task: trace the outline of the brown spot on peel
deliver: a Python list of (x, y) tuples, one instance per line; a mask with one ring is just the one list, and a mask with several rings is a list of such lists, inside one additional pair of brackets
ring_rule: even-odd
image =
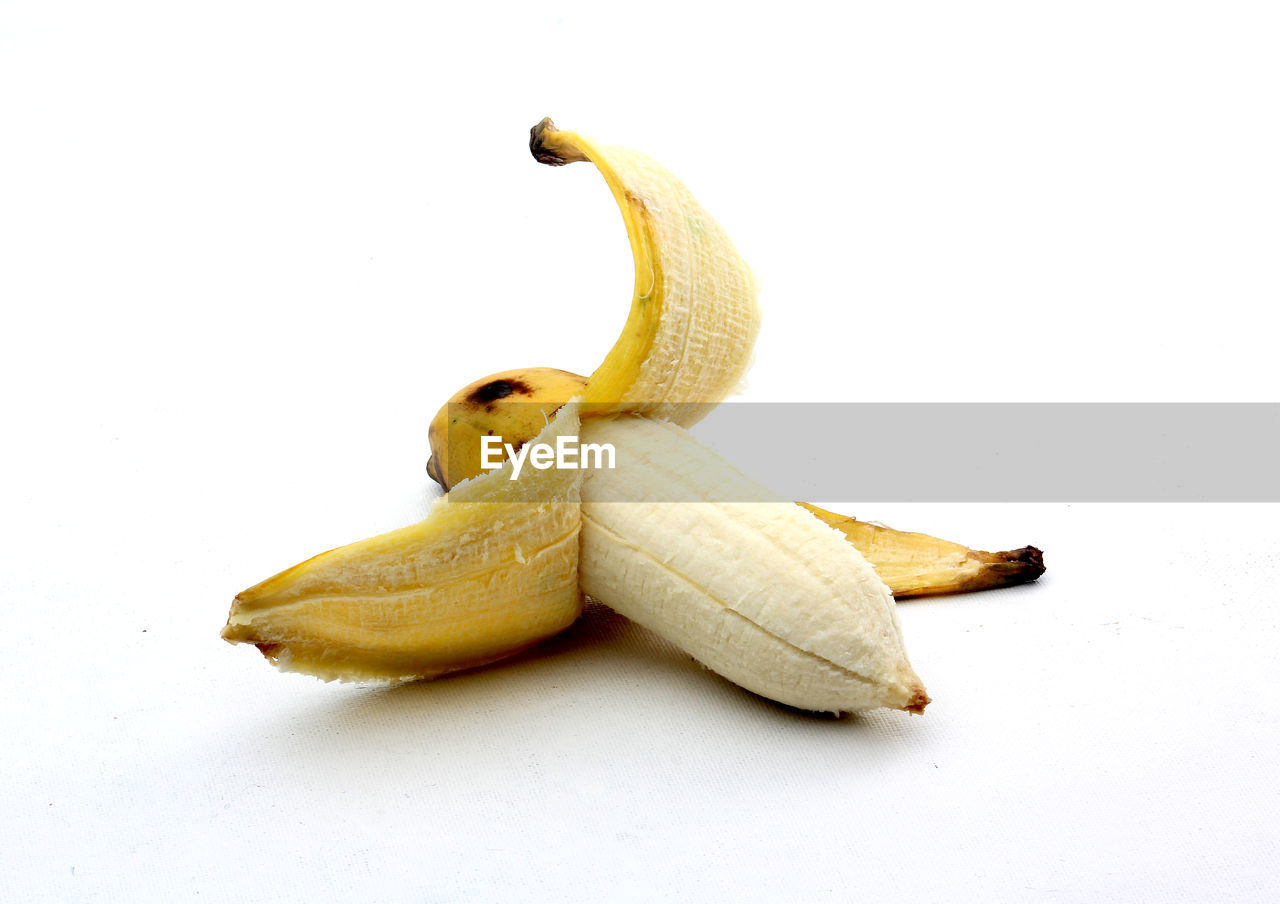
[(496, 402), (500, 399), (509, 396), (527, 396), (534, 391), (530, 385), (519, 380), (494, 380), (474, 390), (467, 398), (467, 402), (473, 402), (477, 405), (486, 405), (490, 402)]
[(469, 405), (484, 406), (492, 412), (492, 403), (512, 395), (531, 395), (534, 390), (527, 384), (518, 380), (498, 379), (482, 385), (468, 395), (466, 400)]

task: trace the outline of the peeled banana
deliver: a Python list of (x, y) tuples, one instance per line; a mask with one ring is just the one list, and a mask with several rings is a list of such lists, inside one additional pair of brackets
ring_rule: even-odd
[[(679, 427), (646, 417), (620, 416), (583, 424), (583, 440), (610, 443), (625, 451), (616, 468), (587, 471), (583, 485), (580, 579), (584, 592), (671, 641), (710, 668), (756, 694), (809, 710), (852, 711), (888, 707), (921, 713), (929, 698), (908, 661), (891, 594), (869, 563), (842, 537), (803, 509), (770, 493), (733, 469)], [(715, 499), (750, 500), (726, 504)]]
[[(544, 164), (590, 161), (599, 169), (622, 211), (636, 266), (632, 308), (620, 338), (574, 399), (541, 414), (551, 420), (534, 438), (535, 443), (579, 430), (584, 441), (613, 443), (620, 450), (614, 470), (526, 470), (516, 481), (510, 465), (453, 485), (422, 523), (317, 556), (245, 591), (236, 598), (222, 636), (233, 642), (251, 642), (280, 667), (340, 679), (416, 679), (494, 661), (561, 629), (577, 617), (583, 591), (653, 629), (723, 676), (762, 695), (799, 708), (838, 712), (887, 707), (920, 713), (929, 699), (908, 660), (890, 591), (853, 544), (810, 512), (751, 483), (682, 430), (735, 389), (747, 367), (759, 325), (755, 280), (721, 228), (673, 175), (640, 153), (595, 142), (543, 120), (531, 132), (530, 151)], [(437, 452), (435, 474), (447, 483), (456, 478), (454, 460)], [(736, 503), (719, 503), (725, 485), (734, 485)], [(673, 480), (681, 501), (671, 502)]]

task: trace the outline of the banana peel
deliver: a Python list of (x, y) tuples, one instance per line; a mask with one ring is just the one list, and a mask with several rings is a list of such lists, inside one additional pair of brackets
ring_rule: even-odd
[(963, 545), (921, 533), (904, 531), (838, 514), (807, 503), (797, 503), (826, 524), (842, 532), (850, 543), (869, 561), (898, 600), (981, 591), (1033, 582), (1045, 572), (1042, 551), (1033, 546), (993, 553), (969, 548)]
[(756, 280), (720, 225), (703, 209), (684, 184), (653, 159), (630, 149), (604, 145), (574, 132), (560, 130), (546, 117), (531, 129), (530, 151), (539, 162), (555, 166), (589, 160), (603, 176), (623, 216), (634, 260), (635, 278), (631, 307), (619, 339), (588, 380), (581, 397), (583, 418), (623, 412), (655, 417), (689, 428), (739, 386), (749, 366), (760, 323)]
[[(232, 643), (252, 643), (281, 670), (308, 673), (324, 679), (397, 681), (430, 677), (487, 664), (519, 652), (571, 625), (581, 613), (583, 603), (578, 583), (581, 472), (556, 469), (532, 470), (512, 482), (510, 464), (464, 483), (436, 502), (422, 522), (315, 556), (241, 592), (234, 601), (221, 637)], [(553, 443), (559, 435), (575, 435), (580, 427), (575, 407), (565, 405), (537, 439)]]

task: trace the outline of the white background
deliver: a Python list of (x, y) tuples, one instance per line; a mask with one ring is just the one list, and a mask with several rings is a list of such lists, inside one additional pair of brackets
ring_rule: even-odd
[(597, 610), (542, 651), (506, 666), (392, 691), (328, 684), (272, 671), (255, 652), (216, 637), (236, 591), (313, 553), (420, 517), (435, 493), (424, 472), (427, 418), (462, 383), (509, 366), (552, 365), (589, 373), (626, 317), (631, 269), (620, 217), (594, 169), (538, 167), (526, 153), (527, 129), (540, 118), (651, 153), (684, 179), (728, 230), (761, 278), (766, 320), (745, 400), (1277, 401), (1273, 309), (1278, 299), (1280, 18), (1269, 3), (506, 4), (9, 2), (0, 16), (0, 375), (4, 385), (0, 544), (3, 609), (0, 883), (5, 900), (432, 901), (1273, 900), (1277, 897), (1277, 556), (1274, 506), (906, 505), (841, 510), (989, 548), (1041, 545), (1050, 571), (1037, 586), (900, 606), (912, 658), (935, 700), (923, 719), (887, 712), (836, 721), (788, 712), (737, 690), (622, 620)]

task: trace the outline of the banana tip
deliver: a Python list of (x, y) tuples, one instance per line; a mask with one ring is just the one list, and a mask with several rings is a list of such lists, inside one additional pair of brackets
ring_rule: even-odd
[(1043, 551), (1033, 546), (1026, 546), (1017, 550), (1009, 551), (1007, 561), (1026, 566), (1028, 574), (1028, 580), (1034, 580), (1043, 574), (1046, 570)]
[(914, 691), (913, 695), (908, 703), (903, 707), (904, 711), (914, 714), (923, 714), (925, 707), (932, 701), (923, 687), (917, 687)]
[(563, 140), (550, 117), (545, 117), (531, 128), (529, 146), (531, 154), (540, 163), (552, 166), (561, 166), (569, 163), (583, 161), (588, 159), (580, 150)]
[(428, 458), (426, 470), (429, 477), (448, 491), (448, 487), (440, 471), (434, 455)]
[(237, 615), (241, 607), (244, 594), (242, 593), (235, 597), (230, 608), (227, 620), (220, 632), (220, 638), (232, 644), (237, 644), (252, 640), (247, 621), (243, 619), (238, 619)]

